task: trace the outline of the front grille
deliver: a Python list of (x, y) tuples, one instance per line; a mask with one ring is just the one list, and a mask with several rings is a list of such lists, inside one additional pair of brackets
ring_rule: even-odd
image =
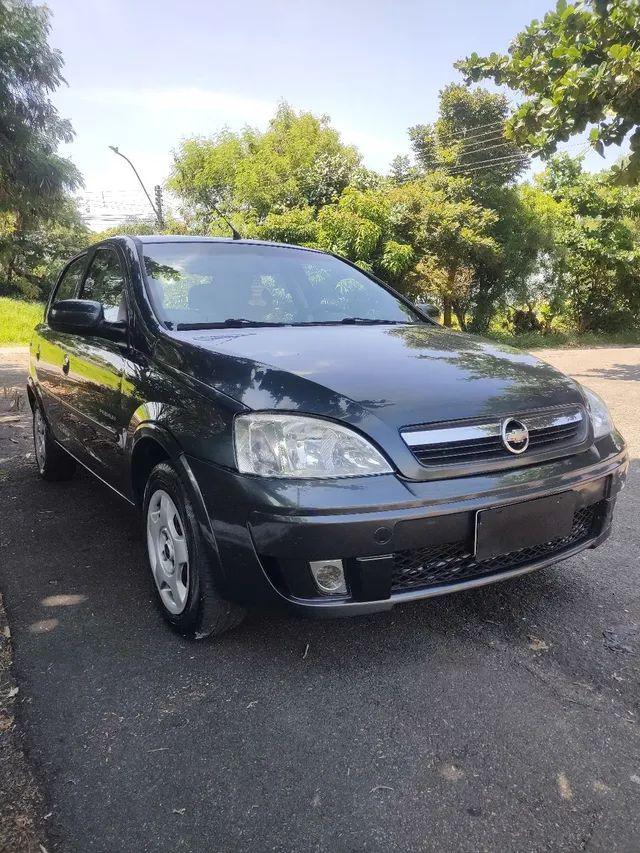
[[(423, 429), (413, 428), (402, 433), (403, 438), (421, 464), (427, 466), (453, 466), (497, 460), (514, 459), (514, 455), (506, 449), (501, 436), (501, 423), (497, 421), (491, 423), (475, 424), (454, 424)], [(532, 452), (564, 448), (568, 451), (586, 437), (586, 423), (581, 408), (569, 409), (521, 417), (521, 421), (528, 427), (529, 446), (520, 457), (524, 464)]]
[(525, 548), (486, 560), (477, 562), (470, 551), (469, 543), (465, 541), (397, 552), (394, 556), (392, 572), (392, 593), (409, 589), (457, 583), (510, 570), (560, 554), (569, 549), (592, 538), (594, 525), (600, 502), (576, 510), (570, 535), (537, 546)]
[(448, 465), (489, 460), (504, 457), (508, 455), (499, 436), (493, 436), (474, 440), (442, 443), (435, 446), (428, 445), (412, 447), (414, 454), (420, 463), (424, 465)]

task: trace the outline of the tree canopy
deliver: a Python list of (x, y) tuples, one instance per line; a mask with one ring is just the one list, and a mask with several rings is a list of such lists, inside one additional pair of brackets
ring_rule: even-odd
[(58, 259), (76, 248), (82, 234), (87, 233), (68, 194), (81, 183), (80, 173), (71, 162), (57, 154), (58, 144), (72, 140), (73, 133), (70, 123), (59, 116), (49, 96), (62, 82), (62, 55), (48, 45), (49, 11), (43, 6), (35, 6), (25, 0), (0, 0), (0, 293), (16, 291), (34, 297), (41, 295), (41, 287), (46, 287)]
[(583, 171), (580, 158), (573, 159), (563, 153), (552, 158), (546, 170), (538, 175), (533, 185), (523, 188), (524, 197), (529, 206), (545, 219), (549, 240), (547, 247), (547, 273), (551, 296), (557, 309), (566, 311), (579, 331), (618, 331), (635, 323), (640, 309), (640, 246), (638, 239), (640, 216), (640, 191), (613, 185), (608, 175), (592, 174)]
[(233, 219), (234, 225), (255, 227), (263, 223), (267, 216), (307, 207), (317, 211), (322, 206), (336, 201), (360, 164), (361, 156), (355, 148), (342, 143), (338, 132), (330, 126), (328, 117), (297, 112), (282, 102), (264, 134), (250, 127), (234, 133), (226, 128), (208, 138), (198, 137), (185, 140), (176, 152), (168, 187), (179, 195), (185, 204), (184, 214), (205, 230), (218, 220), (215, 208)]
[(558, 0), (555, 10), (548, 12), (541, 21), (535, 20), (522, 32), (517, 35), (505, 55), (494, 53), (485, 58), (474, 54), (456, 64), (470, 83), (489, 78), (520, 93), (525, 97), (506, 124), (506, 137), (529, 150), (547, 156), (556, 150), (557, 143), (583, 131), (591, 125), (589, 141), (601, 154), (605, 146), (622, 143), (629, 136), (630, 156), (611, 172), (617, 181), (636, 183), (640, 178), (640, 0), (588, 0), (571, 4), (564, 0)]
[(53, 205), (68, 191), (80, 185), (80, 174), (72, 163), (56, 154), (58, 143), (71, 141), (73, 133), (70, 123), (59, 116), (48, 95), (63, 82), (62, 71), (63, 60), (60, 52), (51, 48), (48, 43), (50, 12), (43, 6), (35, 6), (25, 0), (0, 0), (0, 210), (10, 210), (28, 216), (51, 210)]
[(474, 89), (458, 84), (450, 84), (441, 91), (439, 99), (439, 116), (433, 124), (419, 124), (408, 129), (409, 137), (417, 161), (422, 170), (446, 169), (450, 174), (473, 175), (475, 184), (480, 185), (511, 182), (526, 170), (529, 164), (528, 158), (518, 145), (504, 136), (505, 124), (509, 114), (509, 106), (505, 95), (492, 93), (480, 88)]
[(609, 173), (596, 177), (584, 173), (579, 161), (557, 156), (535, 183), (517, 184), (529, 164), (528, 155), (505, 133), (510, 107), (504, 95), (453, 83), (441, 92), (438, 119), (408, 129), (413, 156), (396, 158), (387, 177), (363, 169), (358, 151), (342, 143), (326, 117), (315, 117), (282, 104), (264, 134), (248, 128), (236, 133), (224, 129), (210, 138), (186, 139), (179, 149), (169, 184), (183, 202), (187, 228), (200, 229), (200, 233), (226, 234), (229, 228), (216, 212), (224, 213), (245, 236), (324, 248), (346, 257), (416, 298), (433, 298), (442, 306), (444, 322), (486, 333), (498, 312), (523, 304), (528, 323), (534, 323), (536, 305), (544, 306), (546, 323), (561, 315), (583, 329), (633, 322), (640, 260), (631, 243), (638, 230), (637, 192), (611, 184)]

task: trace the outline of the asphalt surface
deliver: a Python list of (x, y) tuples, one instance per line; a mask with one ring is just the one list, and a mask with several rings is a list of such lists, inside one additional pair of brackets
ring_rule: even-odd
[[(475, 851), (640, 851), (640, 587), (638, 510), (640, 505), (640, 348), (545, 352), (544, 357), (604, 394), (630, 444), (633, 460), (629, 485), (620, 500), (613, 538), (601, 548), (524, 578), (359, 619), (315, 622), (282, 615), (252, 614), (240, 628), (218, 640), (191, 644), (172, 635), (153, 608), (138, 518), (115, 495), (83, 473), (67, 484), (44, 484), (35, 474), (28, 415), (1, 425), (0, 497), (2, 534), (0, 577), (15, 646), (15, 672), (20, 689), (17, 712), (47, 807), (48, 849), (67, 851)], [(25, 355), (5, 350), (0, 385), (23, 385)]]

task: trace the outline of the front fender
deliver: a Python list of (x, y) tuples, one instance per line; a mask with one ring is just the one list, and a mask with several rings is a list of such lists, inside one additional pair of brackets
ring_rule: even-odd
[[(183, 449), (174, 435), (162, 424), (149, 420), (143, 420), (133, 431), (130, 437), (130, 457), (132, 465), (132, 475), (135, 462), (136, 447), (140, 447), (140, 442), (151, 440), (160, 446), (178, 474), (186, 493), (189, 497), (209, 557), (214, 569), (214, 574), (219, 584), (222, 579), (221, 564), (218, 547), (200, 487), (190, 465)], [(151, 414), (153, 406), (159, 404), (147, 404), (139, 409), (146, 409), (146, 414)], [(134, 489), (132, 476), (132, 494)]]

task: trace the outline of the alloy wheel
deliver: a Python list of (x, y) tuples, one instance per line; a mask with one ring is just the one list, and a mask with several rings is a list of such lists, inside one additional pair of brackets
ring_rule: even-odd
[(189, 587), (189, 556), (184, 524), (177, 507), (170, 495), (164, 489), (157, 489), (150, 498), (147, 511), (147, 540), (149, 560), (154, 579), (164, 606), (171, 614), (178, 615), (185, 609)]

